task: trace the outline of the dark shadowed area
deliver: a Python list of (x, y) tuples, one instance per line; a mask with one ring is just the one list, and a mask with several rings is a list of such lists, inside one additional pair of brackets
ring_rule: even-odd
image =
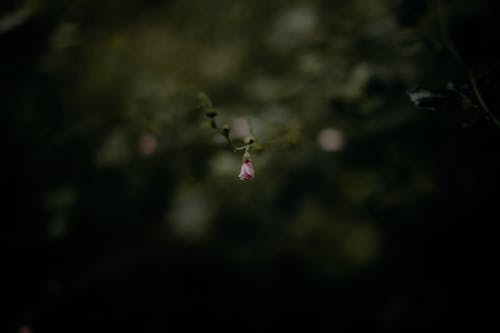
[[(339, 332), (361, 329), (401, 331), (471, 327), (473, 332), (496, 317), (491, 306), (498, 247), (496, 233), (500, 193), (500, 43), (499, 1), (351, 0), (236, 1), (232, 0), (2, 0), (0, 4), (0, 96), (2, 220), (1, 298), (4, 304), (0, 332), (147, 332), (228, 330), (261, 332), (303, 328), (303, 332)], [(246, 146), (256, 174), (246, 173), (247, 182), (238, 179)]]

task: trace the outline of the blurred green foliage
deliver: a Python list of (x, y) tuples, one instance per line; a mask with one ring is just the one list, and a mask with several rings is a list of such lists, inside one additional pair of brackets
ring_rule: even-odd
[[(499, 161), (498, 157), (499, 129), (481, 114), (481, 106), (471, 89), (468, 72), (474, 73), (483, 96), (494, 114), (498, 114), (496, 36), (490, 36), (498, 24), (493, 1), (242, 1), (34, 0), (3, 2), (0, 8), (0, 101), (3, 155), (2, 187), (6, 195), (3, 219), (9, 259), (2, 266), (7, 275), (8, 325), (30, 324), (37, 331), (58, 331), (80, 322), (71, 332), (104, 325), (137, 324), (140, 331), (164, 326), (178, 315), (207, 316), (210, 322), (248, 320), (253, 328), (263, 318), (279, 320), (293, 313), (312, 320), (308, 324), (329, 330), (365, 325), (382, 328), (431, 327), (448, 324), (457, 314), (465, 280), (490, 266), (467, 264), (489, 233), (487, 217), (496, 205)], [(206, 92), (218, 113), (219, 125), (228, 123), (235, 138), (242, 140), (250, 134), (246, 119), (251, 119), (259, 149), (252, 155), (257, 178), (245, 184), (237, 179), (241, 159), (210, 126), (196, 99), (199, 91)], [(430, 112), (415, 109), (405, 92), (418, 85), (441, 89), (451, 82), (468, 93), (470, 106)]]

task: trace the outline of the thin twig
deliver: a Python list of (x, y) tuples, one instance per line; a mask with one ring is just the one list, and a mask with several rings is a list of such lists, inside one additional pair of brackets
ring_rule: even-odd
[(496, 125), (500, 127), (500, 122), (491, 111), (488, 107), (483, 98), (478, 88), (475, 77), (472, 70), (469, 70), (469, 78), (475, 95), (484, 112), (489, 119), (493, 121)]

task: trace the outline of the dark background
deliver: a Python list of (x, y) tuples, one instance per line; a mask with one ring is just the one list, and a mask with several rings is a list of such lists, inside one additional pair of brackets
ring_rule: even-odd
[[(17, 332), (28, 327), (32, 332), (153, 331), (215, 329), (266, 331), (270, 322), (279, 330), (304, 327), (309, 331), (333, 332), (365, 328), (385, 330), (480, 328), (495, 319), (494, 296), (500, 175), (499, 72), (498, 1), (279, 1), (168, 1), (155, 0), (3, 1), (0, 5), (0, 99), (2, 163), (2, 301), (1, 332)], [(252, 157), (257, 177), (249, 183), (237, 180), (241, 159), (208, 124), (203, 110), (197, 108), (196, 95), (206, 91), (218, 112), (218, 124), (228, 123), (237, 140), (249, 134), (248, 117), (257, 141)], [(424, 91), (422, 101), (413, 104), (407, 91)]]

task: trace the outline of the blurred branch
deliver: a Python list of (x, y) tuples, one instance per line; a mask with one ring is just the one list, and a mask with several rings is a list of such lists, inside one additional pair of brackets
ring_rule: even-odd
[(444, 16), (442, 12), (442, 5), (440, 0), (437, 0), (436, 3), (437, 20), (438, 20), (439, 33), (442, 42), (445, 47), (452, 55), (459, 64), (464, 65), (464, 62), (460, 54), (456, 49), (453, 44), (449, 36), (447, 29), (445, 29), (444, 20)]
[(0, 34), (5, 33), (16, 28), (24, 23), (36, 12), (37, 7), (37, 1), (33, 0), (28, 0), (19, 8), (12, 12), (8, 13), (0, 18)]

